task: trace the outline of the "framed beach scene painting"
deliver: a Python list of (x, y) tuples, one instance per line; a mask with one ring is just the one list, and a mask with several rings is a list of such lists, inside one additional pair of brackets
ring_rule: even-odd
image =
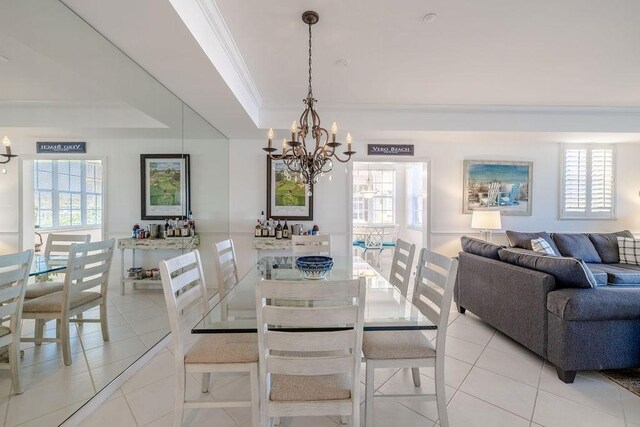
[(283, 160), (273, 160), (267, 156), (267, 218), (272, 218), (276, 220), (313, 220), (313, 196), (310, 186), (305, 184), (293, 173), (289, 171)]
[(464, 160), (463, 213), (468, 214), (475, 210), (494, 210), (501, 211), (503, 215), (531, 215), (532, 209), (531, 197), (533, 162), (505, 161), (488, 161)]

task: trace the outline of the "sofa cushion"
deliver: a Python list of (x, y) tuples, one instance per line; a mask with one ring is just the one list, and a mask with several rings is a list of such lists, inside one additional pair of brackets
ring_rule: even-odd
[(590, 233), (588, 236), (591, 242), (594, 246), (603, 263), (607, 264), (620, 262), (617, 237), (623, 237), (634, 238), (633, 234), (627, 230), (611, 233)]
[(608, 276), (606, 272), (596, 267), (600, 267), (600, 264), (587, 264), (587, 266), (591, 272), (595, 280), (597, 285), (600, 286), (607, 285), (608, 283)]
[(505, 262), (553, 275), (556, 279), (557, 288), (590, 288), (598, 286), (596, 280), (591, 272), (583, 261), (578, 259), (565, 257), (556, 257), (522, 252), (509, 249), (503, 249), (499, 251), (500, 259)]
[(532, 251), (546, 255), (555, 256), (559, 256), (545, 239), (541, 237), (531, 240)]
[(587, 234), (574, 234), (554, 233), (552, 237), (557, 246), (561, 255), (568, 257), (580, 258), (587, 263), (598, 263), (602, 262), (600, 257), (594, 246), (589, 238)]
[(506, 233), (510, 246), (513, 247), (527, 249), (532, 250), (531, 241), (532, 239), (536, 239), (541, 237), (546, 240), (553, 249), (556, 254), (560, 254), (559, 250), (551, 237), (548, 233), (544, 232), (522, 232), (507, 230)]
[(623, 288), (599, 287), (595, 289), (584, 290), (566, 289), (552, 291), (547, 294), (547, 310), (561, 318), (568, 321), (590, 321), (617, 320), (640, 319), (640, 289)]
[(640, 266), (628, 264), (588, 264), (588, 267), (593, 271), (594, 268), (604, 272), (607, 274), (607, 281), (609, 285), (623, 285), (625, 286), (636, 285), (640, 287)]
[(478, 239), (466, 236), (461, 236), (461, 242), (462, 250), (465, 252), (497, 260), (499, 259), (498, 251), (504, 247), (497, 245)]
[(619, 252), (620, 263), (629, 264), (640, 265), (640, 241), (633, 238), (629, 238), (617, 236)]

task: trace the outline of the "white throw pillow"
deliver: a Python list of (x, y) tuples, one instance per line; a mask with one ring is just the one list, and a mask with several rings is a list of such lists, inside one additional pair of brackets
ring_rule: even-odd
[(531, 239), (531, 244), (533, 251), (553, 256), (559, 256), (555, 252), (551, 245), (543, 238), (541, 237), (536, 239)]
[(620, 263), (640, 265), (640, 240), (624, 237), (617, 237), (618, 242), (619, 250)]

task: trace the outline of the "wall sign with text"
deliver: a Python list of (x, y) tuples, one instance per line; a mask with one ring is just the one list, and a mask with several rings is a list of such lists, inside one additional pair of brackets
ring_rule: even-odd
[(414, 144), (368, 144), (368, 155), (381, 155), (404, 156), (414, 156)]
[(72, 153), (86, 153), (86, 142), (36, 142), (37, 146), (37, 153), (61, 154)]

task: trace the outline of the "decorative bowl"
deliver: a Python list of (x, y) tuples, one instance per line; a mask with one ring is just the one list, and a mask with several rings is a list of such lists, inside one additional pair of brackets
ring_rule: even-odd
[(323, 256), (303, 256), (297, 258), (295, 263), (297, 268), (301, 273), (304, 278), (314, 280), (324, 279), (333, 267), (333, 260), (331, 257)]

